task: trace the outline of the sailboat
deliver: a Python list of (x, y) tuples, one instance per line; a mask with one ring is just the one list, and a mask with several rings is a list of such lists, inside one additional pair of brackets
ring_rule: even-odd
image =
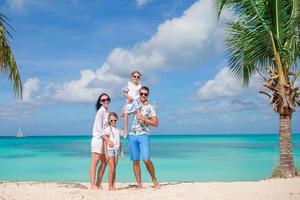
[(21, 128), (19, 128), (17, 133), (16, 136), (18, 138), (24, 138), (25, 136)]

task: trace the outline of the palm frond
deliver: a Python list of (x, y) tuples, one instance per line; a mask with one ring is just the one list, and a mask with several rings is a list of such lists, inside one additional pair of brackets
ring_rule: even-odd
[(12, 38), (11, 34), (7, 30), (5, 25), (7, 25), (10, 27), (7, 23), (6, 21), (7, 19), (4, 15), (0, 14), (0, 73), (6, 74), (10, 74), (9, 75), (8, 77), (11, 82), (13, 86), (13, 90), (16, 97), (18, 97), (22, 98), (22, 84), (20, 75), (17, 64), (11, 49), (8, 41), (8, 37)]
[(238, 77), (243, 79), (244, 84), (247, 85), (256, 68), (261, 68), (260, 65), (265, 68), (272, 67), (276, 67), (274, 60), (274, 43), (276, 52), (279, 52), (280, 57), (284, 70), (285, 76), (287, 77), (290, 70), (297, 70), (297, 62), (300, 56), (299, 18), (300, 14), (299, 5), (299, 0), (219, 0), (217, 2), (219, 6), (217, 12), (221, 13), (224, 8), (231, 8), (235, 13), (237, 17), (234, 21), (230, 21), (226, 24), (228, 25), (226, 38), (225, 40), (227, 48), (229, 52), (229, 66), (237, 78)]

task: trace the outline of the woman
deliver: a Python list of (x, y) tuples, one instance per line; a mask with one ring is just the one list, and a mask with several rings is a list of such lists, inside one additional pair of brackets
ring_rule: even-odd
[[(107, 160), (105, 159), (104, 150), (104, 142), (101, 136), (105, 127), (108, 126), (108, 116), (109, 112), (108, 110), (110, 101), (111, 101), (109, 96), (104, 93), (99, 96), (99, 97), (96, 104), (96, 109), (97, 111), (94, 123), (93, 130), (93, 137), (91, 143), (91, 148), (92, 156), (91, 154), (90, 175), (90, 181), (91, 189), (102, 189), (101, 182), (102, 184), (102, 178), (107, 164)], [(98, 173), (96, 184), (95, 180), (96, 170)], [(97, 166), (100, 160), (101, 163), (99, 169), (97, 170)]]

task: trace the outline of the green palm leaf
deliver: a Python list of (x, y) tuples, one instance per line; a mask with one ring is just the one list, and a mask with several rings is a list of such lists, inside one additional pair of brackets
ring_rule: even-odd
[(8, 38), (12, 38), (11, 34), (10, 34), (6, 28), (6, 26), (10, 27), (10, 26), (6, 21), (8, 20), (4, 15), (0, 14), (0, 73), (7, 74), (9, 79), (12, 83), (15, 96), (18, 97), (22, 98), (22, 85), (20, 76), (16, 61), (13, 54), (8, 41)]

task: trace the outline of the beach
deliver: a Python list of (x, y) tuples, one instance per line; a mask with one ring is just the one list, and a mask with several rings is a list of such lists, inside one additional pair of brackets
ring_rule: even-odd
[(158, 199), (171, 200), (178, 199), (216, 200), (220, 199), (225, 200), (281, 200), (300, 200), (300, 178), (287, 179), (270, 179), (253, 182), (211, 182), (207, 183), (195, 182), (185, 182), (161, 183), (161, 189), (157, 190), (152, 188), (152, 184), (148, 183), (144, 184), (144, 188), (137, 190), (134, 183), (117, 183), (117, 191), (113, 191), (111, 192), (107, 190), (107, 184), (103, 184), (104, 190), (92, 190), (88, 189), (89, 183), (81, 183), (35, 182), (0, 182), (0, 200), (30, 200), (34, 199), (45, 200), (56, 200), (60, 199), (69, 200), (86, 199), (84, 200), (103, 199), (109, 200), (122, 199), (137, 199), (141, 200), (152, 199)]

